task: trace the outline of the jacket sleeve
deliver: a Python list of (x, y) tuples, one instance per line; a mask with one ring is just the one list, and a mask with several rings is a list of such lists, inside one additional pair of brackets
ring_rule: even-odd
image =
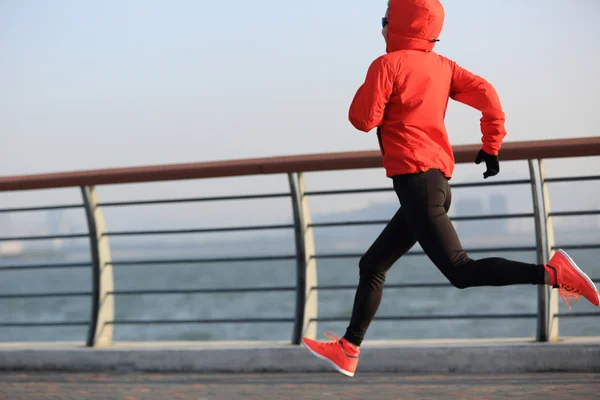
[(450, 97), (454, 100), (470, 106), (482, 112), (481, 125), (483, 149), (486, 153), (497, 156), (503, 140), (506, 135), (505, 124), (505, 117), (498, 94), (491, 84), (481, 77), (474, 74), (452, 62), (453, 73)]
[(353, 99), (349, 112), (349, 119), (352, 125), (357, 129), (361, 131), (368, 132), (382, 124), (385, 108), (389, 100), (391, 95), (394, 83), (394, 73), (389, 62), (382, 57), (378, 57), (369, 67), (365, 81), (358, 90)]

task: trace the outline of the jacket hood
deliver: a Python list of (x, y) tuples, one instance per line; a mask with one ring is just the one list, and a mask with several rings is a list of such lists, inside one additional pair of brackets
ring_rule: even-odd
[(402, 50), (411, 50), (432, 51), (442, 30), (445, 14), (444, 9), (439, 0), (390, 0), (389, 7), (388, 22), (387, 53)]

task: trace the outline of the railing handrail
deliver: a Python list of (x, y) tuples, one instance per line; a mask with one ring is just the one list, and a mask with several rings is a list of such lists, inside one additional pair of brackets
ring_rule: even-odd
[[(382, 166), (382, 158), (379, 151), (355, 151), (349, 152), (327, 153), (208, 162), (117, 168), (16, 176), (0, 177), (0, 191), (12, 191), (129, 183), (154, 182), (160, 181), (272, 174), (356, 169), (377, 168)], [(600, 154), (600, 136), (566, 139), (513, 142), (504, 143), (501, 152), (501, 160), (508, 161), (521, 160), (594, 156)], [(481, 148), (480, 144), (454, 146), (455, 163), (467, 163), (473, 161), (477, 152)]]

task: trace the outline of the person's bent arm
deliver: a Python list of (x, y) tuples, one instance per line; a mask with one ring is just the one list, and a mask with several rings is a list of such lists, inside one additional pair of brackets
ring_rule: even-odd
[(453, 75), (450, 95), (452, 99), (472, 107), (482, 112), (481, 125), (483, 151), (491, 155), (497, 155), (500, 149), (503, 140), (506, 135), (505, 124), (505, 117), (498, 94), (491, 84), (481, 77), (476, 75), (454, 63), (453, 64)]
[(382, 124), (386, 104), (388, 103), (392, 92), (394, 80), (392, 68), (388, 61), (380, 57), (373, 62), (369, 69), (364, 83), (358, 90), (352, 102), (349, 112), (349, 120), (355, 128), (361, 131), (368, 132)]

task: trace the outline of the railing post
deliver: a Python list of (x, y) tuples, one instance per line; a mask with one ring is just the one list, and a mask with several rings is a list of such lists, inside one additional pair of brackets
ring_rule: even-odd
[(98, 197), (95, 187), (81, 187), (89, 232), (93, 270), (92, 279), (93, 290), (91, 314), (87, 340), (87, 347), (107, 346), (112, 343), (113, 327), (109, 322), (114, 320), (114, 296), (107, 294), (114, 291), (114, 284), (109, 243), (106, 233), (106, 225), (101, 209), (98, 204)]
[[(543, 160), (541, 158), (538, 163), (544, 212), (545, 232), (545, 245), (546, 247), (545, 252), (548, 258), (546, 261), (553, 256), (554, 252), (555, 242), (553, 223), (552, 218), (550, 215), (551, 209), (549, 192)], [(559, 318), (556, 316), (559, 312), (559, 296), (557, 290), (556, 290), (544, 285), (544, 287), (548, 293), (548, 341), (559, 341)]]
[[(554, 245), (554, 238), (552, 222), (549, 216), (550, 209), (549, 196), (542, 160), (528, 160), (531, 183), (534, 214), (537, 261), (538, 264), (546, 264), (552, 253)], [(558, 302), (556, 297), (547, 285), (540, 285), (538, 288), (538, 315), (536, 336), (536, 340), (540, 342), (552, 341), (558, 339), (558, 320), (553, 316), (557, 313)], [(539, 180), (536, 172), (536, 166), (539, 171)]]
[[(543, 265), (547, 260), (547, 255), (545, 241), (545, 236), (543, 226), (544, 222), (542, 214), (542, 204), (538, 187), (538, 180), (536, 172), (536, 165), (535, 160), (528, 160), (529, 171), (531, 180), (532, 198), (534, 215), (536, 246), (536, 262)], [(538, 302), (536, 339), (539, 343), (548, 341), (548, 290), (546, 285), (540, 285), (538, 288)]]
[(305, 187), (303, 173), (290, 173), (288, 176), (291, 194), (295, 233), (296, 257), (296, 304), (294, 328), (292, 339), (292, 344), (300, 344), (302, 336), (316, 338), (317, 323), (313, 320), (318, 317), (318, 299), (316, 290), (314, 289), (317, 285), (317, 267), (316, 263), (313, 231), (311, 226), (311, 219), (308, 198), (305, 194)]

